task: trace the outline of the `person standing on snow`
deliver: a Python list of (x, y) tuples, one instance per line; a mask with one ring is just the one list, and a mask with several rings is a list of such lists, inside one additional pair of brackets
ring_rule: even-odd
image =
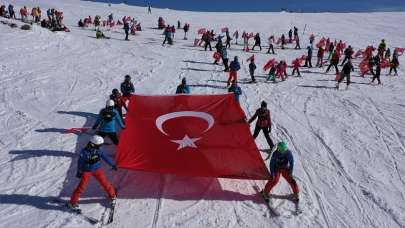
[(384, 58), (384, 54), (386, 49), (386, 45), (387, 46), (384, 39), (382, 39), (381, 42), (378, 47), (378, 57), (379, 55), (380, 59), (383, 59)]
[(210, 32), (208, 30), (207, 32), (203, 34), (202, 39), (205, 43), (204, 46), (204, 50), (207, 51), (208, 46), (211, 52), (212, 51), (211, 42), (212, 37)]
[(240, 64), (238, 60), (238, 58), (239, 57), (235, 56), (233, 61), (230, 64), (230, 68), (229, 77), (227, 83), (227, 87), (229, 87), (230, 83), (230, 82), (235, 81), (237, 81), (237, 71), (241, 70), (240, 69)]
[(337, 66), (339, 62), (339, 55), (337, 51), (335, 49), (332, 55), (332, 57), (330, 61), (330, 65), (328, 67), (326, 71), (326, 73), (328, 73), (331, 67), (334, 66), (336, 71), (336, 74), (340, 73), (339, 72), (338, 66)]
[(343, 79), (346, 78), (346, 90), (349, 86), (350, 82), (350, 75), (353, 70), (354, 72), (354, 67), (353, 67), (351, 59), (349, 59), (349, 61), (343, 66), (341, 74), (336, 86), (337, 89), (339, 89), (339, 85), (341, 81), (342, 82)]
[(255, 82), (255, 78), (254, 74), (257, 67), (254, 61), (254, 58), (252, 58), (249, 65), (249, 71), (251, 78), (252, 82), (255, 83), (256, 81)]
[(189, 30), (190, 26), (188, 23), (185, 23), (184, 28), (183, 26), (184, 34), (184, 40), (187, 40), (187, 34)]
[(181, 84), (177, 86), (176, 90), (176, 94), (190, 94), (190, 89), (189, 85), (187, 85), (185, 76), (184, 78), (182, 78)]
[(114, 101), (114, 107), (118, 112), (121, 118), (123, 119), (124, 116), (123, 115), (122, 108), (125, 108), (126, 112), (128, 112), (128, 110), (127, 106), (125, 102), (125, 99), (123, 99), (122, 95), (119, 91), (119, 90), (115, 88), (112, 90), (112, 94), (110, 95), (110, 99)]
[(231, 46), (231, 41), (232, 39), (229, 34), (229, 32), (227, 29), (226, 33), (226, 37), (225, 46), (226, 48), (230, 48)]
[(294, 36), (294, 40), (295, 38), (296, 45), (294, 49), (301, 49), (300, 44), (300, 39), (298, 35), (299, 34), (295, 35)]
[(135, 89), (133, 83), (132, 84), (130, 75), (125, 75), (125, 77), (124, 82), (121, 83), (120, 88), (122, 94), (124, 98), (124, 99), (129, 100), (131, 95), (131, 94), (135, 92)]
[(390, 67), (389, 74), (390, 76), (393, 70), (395, 73), (395, 75), (398, 75), (397, 70), (398, 65), (399, 67), (398, 52), (399, 51), (395, 50), (394, 51), (391, 62), (390, 63)]
[(381, 65), (380, 63), (376, 65), (376, 69), (371, 82), (370, 84), (372, 84), (375, 80), (376, 78), (378, 82), (378, 85), (381, 85), (380, 74), (381, 76)]
[(288, 33), (289, 39), (289, 43), (293, 43), (292, 42), (293, 31), (290, 29)]
[(329, 55), (328, 56), (328, 60), (330, 60), (334, 52), (334, 47), (335, 49), (333, 42), (330, 42), (329, 46), (327, 47), (328, 49)]
[(104, 142), (103, 138), (97, 135), (90, 137), (90, 141), (84, 149), (80, 153), (78, 163), (78, 168), (76, 176), (81, 179), (79, 184), (74, 191), (67, 205), (70, 208), (74, 210), (79, 210), (78, 203), (81, 195), (86, 189), (89, 183), (91, 177), (94, 176), (108, 194), (112, 202), (115, 203), (116, 196), (116, 192), (113, 186), (107, 179), (101, 166), (101, 160), (103, 160), (113, 168), (113, 170), (117, 171), (117, 167), (111, 159), (100, 150), (101, 146)]
[(274, 49), (274, 37), (272, 34), (268, 39), (269, 47), (267, 53), (268, 54), (270, 54), (270, 51), (272, 51), (272, 54), (275, 54)]
[(235, 81), (232, 81), (232, 83), (228, 90), (228, 92), (233, 93), (234, 93), (236, 101), (239, 102), (239, 98), (242, 93), (242, 91), (240, 87), (238, 86), (237, 81), (233, 80)]
[(115, 145), (119, 145), (119, 140), (117, 134), (116, 124), (118, 123), (122, 129), (125, 129), (125, 126), (123, 120), (116, 109), (114, 108), (115, 104), (113, 100), (109, 100), (106, 102), (106, 106), (105, 108), (101, 110), (95, 123), (92, 128), (94, 130), (98, 129), (97, 131), (97, 135), (98, 135), (104, 138), (104, 137), (108, 136)]
[(319, 47), (317, 54), (317, 62), (316, 67), (323, 67), (323, 60), (325, 49), (323, 47)]
[(262, 49), (261, 44), (261, 40), (259, 32), (258, 34), (257, 32), (254, 38), (255, 42), (255, 43), (252, 48), (253, 51), (255, 47), (258, 46), (260, 48), (260, 52)]
[(269, 134), (271, 133), (271, 127), (272, 127), (270, 110), (268, 109), (267, 108), (267, 103), (264, 101), (261, 102), (261, 106), (260, 108), (256, 110), (255, 114), (252, 116), (248, 122), (249, 124), (253, 122), (256, 118), (258, 119), (255, 127), (253, 137), (256, 139), (260, 132), (261, 131), (263, 131), (263, 133), (270, 148), (271, 150), (274, 146), (274, 144)]
[(342, 62), (341, 66), (343, 66), (347, 60), (352, 59), (353, 52), (354, 52), (351, 46), (349, 44), (348, 48), (345, 49), (344, 54), (345, 56), (343, 61)]
[(300, 72), (299, 67), (301, 67), (301, 62), (300, 64), (301, 60), (298, 58), (296, 58), (292, 63), (293, 67), (292, 76), (294, 76), (297, 71), (297, 75), (300, 76), (301, 76)]
[(126, 36), (125, 35), (125, 40), (128, 41), (129, 41), (129, 37), (128, 39), (129, 33), (129, 28), (130, 30), (129, 22), (126, 20), (122, 21), (124, 22), (124, 24), (123, 28)]
[(294, 163), (294, 159), (292, 153), (288, 148), (288, 144), (283, 141), (277, 144), (277, 148), (275, 152), (273, 152), (270, 162), (270, 167), (271, 179), (266, 183), (265, 187), (262, 191), (264, 198), (269, 199), (270, 197), (270, 193), (275, 186), (276, 186), (279, 181), (281, 174), (286, 180), (292, 189), (293, 193), (293, 200), (297, 202), (299, 201), (299, 187), (296, 181), (293, 176)]
[(223, 47), (221, 51), (221, 56), (224, 66), (225, 67), (224, 72), (229, 72), (228, 60), (229, 62), (227, 48), (225, 47)]
[(304, 67), (307, 67), (312, 68), (312, 52), (313, 54), (312, 48), (311, 46), (307, 46), (307, 58), (306, 56)]
[(11, 19), (16, 19), (15, 11), (14, 10), (14, 6), (11, 4), (8, 5), (8, 10), (10, 18)]

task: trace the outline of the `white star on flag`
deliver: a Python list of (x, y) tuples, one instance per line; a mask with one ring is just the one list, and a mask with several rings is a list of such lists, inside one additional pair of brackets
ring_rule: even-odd
[(179, 144), (177, 150), (180, 150), (187, 147), (197, 148), (196, 144), (194, 143), (202, 138), (191, 138), (187, 136), (189, 135), (185, 135), (182, 140), (170, 140), (173, 142)]

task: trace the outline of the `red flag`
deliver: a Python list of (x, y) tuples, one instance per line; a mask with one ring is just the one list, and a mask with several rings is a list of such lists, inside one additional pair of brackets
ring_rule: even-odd
[(198, 30), (198, 34), (204, 34), (206, 31), (206, 29), (204, 28), (202, 28)]
[(245, 120), (245, 115), (232, 93), (223, 95), (184, 95), (162, 96), (145, 96), (135, 95), (131, 97), (129, 109), (126, 120), (126, 130), (122, 133), (117, 155), (117, 162), (119, 167), (128, 169), (193, 176), (201, 176), (246, 179), (269, 179), (269, 173), (263, 161)]

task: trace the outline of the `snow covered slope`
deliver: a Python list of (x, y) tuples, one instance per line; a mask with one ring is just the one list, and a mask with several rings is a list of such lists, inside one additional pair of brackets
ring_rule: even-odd
[[(386, 39), (390, 47), (404, 46), (405, 30), (397, 22), (404, 21), (405, 13), (323, 14), (257, 13), (207, 13), (154, 10), (153, 15), (147, 15), (144, 8), (68, 0), (14, 0), (14, 5), (32, 7), (39, 4), (43, 11), (51, 6), (64, 11), (66, 24), (71, 29), (70, 33), (52, 33), (35, 25), (31, 31), (16, 29), (0, 24), (0, 183), (0, 227), (92, 227), (88, 222), (64, 211), (51, 202), (56, 197), (68, 198), (79, 180), (75, 176), (77, 153), (87, 141), (88, 135), (61, 134), (65, 128), (91, 126), (111, 90), (118, 87), (126, 73), (133, 76), (137, 93), (148, 94), (173, 94), (181, 77), (186, 77), (192, 86), (192, 93), (209, 94), (226, 92), (224, 87), (227, 77), (220, 66), (211, 65), (213, 53), (192, 46), (195, 30), (201, 26), (218, 30), (227, 25), (232, 32), (236, 29), (262, 33), (263, 39), (272, 33), (279, 35), (295, 25), (302, 31), (307, 23), (306, 35), (300, 39), (306, 45), (308, 33), (340, 39), (348, 42), (357, 49)], [(253, 189), (254, 183), (262, 187), (265, 182), (204, 178), (195, 178), (120, 170), (117, 174), (106, 168), (109, 177), (119, 189), (116, 220), (110, 227), (405, 227), (405, 90), (404, 69), (399, 70), (399, 77), (382, 76), (383, 87), (368, 85), (370, 78), (362, 79), (356, 69), (351, 88), (346, 91), (334, 91), (334, 74), (325, 75), (321, 69), (303, 69), (303, 78), (290, 78), (285, 82), (276, 84), (266, 83), (261, 68), (271, 56), (256, 52), (259, 83), (248, 84), (248, 70), (246, 62), (240, 72), (240, 82), (243, 92), (241, 103), (248, 116), (252, 115), (262, 99), (268, 101), (274, 120), (273, 138), (288, 140), (296, 160), (295, 174), (302, 190), (302, 214), (294, 217), (292, 203), (286, 200), (274, 200), (281, 217), (272, 217)], [(124, 36), (122, 29), (104, 32), (111, 40), (96, 40), (94, 30), (76, 28), (78, 19), (99, 14), (105, 17), (112, 11), (117, 19), (129, 14), (141, 21), (144, 30), (127, 42), (122, 41)], [(174, 47), (162, 47), (161, 31), (155, 29), (158, 16), (163, 16), (169, 24), (174, 24), (179, 20), (191, 23), (192, 30), (188, 41), (181, 40), (182, 32), (178, 32)], [(93, 180), (81, 202), (83, 210), (90, 215), (100, 218), (105, 212), (104, 207), (107, 203), (103, 190)], [(277, 50), (277, 59), (286, 59), (288, 63), (306, 51)], [(273, 192), (281, 197), (290, 194), (289, 186), (284, 181)], [(237, 55), (244, 60), (251, 55), (234, 46), (229, 56)], [(265, 140), (261, 135), (257, 141), (259, 148), (268, 149)], [(107, 146), (110, 155), (114, 156), (114, 146)]]

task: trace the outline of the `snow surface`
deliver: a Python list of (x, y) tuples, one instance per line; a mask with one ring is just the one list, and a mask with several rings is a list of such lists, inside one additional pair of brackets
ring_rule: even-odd
[[(63, 210), (50, 202), (56, 197), (68, 198), (79, 181), (75, 177), (77, 153), (85, 145), (88, 135), (60, 134), (66, 128), (90, 126), (94, 123), (96, 114), (104, 104), (109, 92), (119, 85), (126, 73), (133, 76), (137, 93), (146, 94), (173, 94), (180, 78), (187, 77), (194, 93), (204, 94), (223, 93), (227, 74), (221, 72), (222, 67), (211, 65), (213, 53), (191, 46), (197, 28), (206, 27), (217, 29), (227, 25), (232, 32), (236, 29), (261, 32), (263, 41), (270, 33), (279, 34), (296, 25), (302, 30), (307, 23), (307, 33), (301, 39), (304, 47), (309, 33), (342, 39), (358, 49), (386, 38), (390, 47), (404, 46), (405, 31), (398, 22), (405, 20), (405, 13), (298, 14), (282, 13), (207, 13), (155, 10), (152, 15), (147, 15), (145, 8), (78, 1), (46, 0), (41, 1), (15, 0), (16, 9), (24, 5), (31, 7), (40, 5), (44, 13), (48, 6), (63, 10), (70, 33), (54, 33), (36, 26), (29, 32), (0, 24), (0, 173), (0, 227), (92, 227), (86, 221)], [(115, 222), (109, 227), (405, 227), (405, 124), (404, 69), (399, 70), (399, 77), (382, 76), (384, 87), (368, 85), (370, 78), (360, 78), (357, 69), (352, 78), (354, 82), (348, 91), (335, 91), (334, 74), (325, 75), (321, 69), (302, 69), (304, 78), (291, 77), (285, 82), (276, 84), (266, 83), (261, 68), (271, 56), (257, 52), (258, 84), (248, 84), (248, 69), (245, 59), (251, 55), (234, 46), (229, 56), (237, 55), (245, 61), (239, 76), (243, 94), (240, 101), (248, 116), (252, 115), (262, 99), (267, 100), (274, 116), (273, 138), (288, 140), (296, 160), (295, 175), (302, 190), (302, 207), (304, 212), (298, 216), (293, 215), (293, 204), (287, 200), (275, 199), (275, 206), (282, 216), (273, 218), (252, 187), (256, 184), (263, 187), (264, 181), (254, 181), (187, 177), (121, 170), (116, 174), (105, 166), (109, 179), (120, 189)], [(105, 17), (112, 11), (117, 19), (131, 14), (141, 21), (144, 30), (127, 42), (122, 41), (124, 37), (122, 29), (104, 32), (113, 39), (96, 41), (94, 30), (76, 28), (77, 19), (99, 14)], [(192, 30), (188, 41), (181, 40), (182, 32), (178, 31), (174, 47), (161, 47), (162, 31), (155, 29), (158, 16), (163, 16), (168, 23), (175, 24), (178, 20), (191, 22)], [(100, 218), (105, 211), (106, 195), (98, 184), (93, 180), (81, 201), (82, 209), (89, 215)], [(292, 59), (305, 54), (305, 50), (277, 50), (277, 59), (286, 59), (289, 64)], [(289, 186), (283, 181), (273, 192), (277, 195), (284, 196), (290, 194)], [(268, 149), (264, 138), (261, 134), (257, 140), (259, 148)], [(114, 146), (108, 146), (109, 154), (114, 157)]]

